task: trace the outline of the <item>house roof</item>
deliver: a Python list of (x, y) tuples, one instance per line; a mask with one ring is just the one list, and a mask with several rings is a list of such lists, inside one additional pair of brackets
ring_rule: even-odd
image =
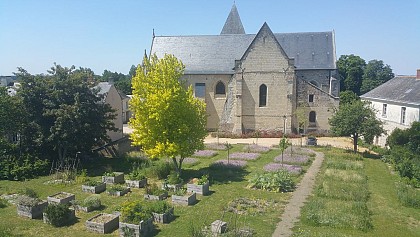
[(245, 34), (245, 31), (243, 26), (238, 12), (235, 4), (233, 4), (232, 8), (228, 17), (221, 32), (221, 34)]
[(361, 96), (362, 99), (370, 100), (377, 100), (393, 102), (401, 103), (406, 104), (420, 105), (420, 80), (417, 80), (415, 76), (397, 76), (389, 81), (366, 93)]
[[(255, 34), (223, 34), (221, 35), (193, 36), (158, 36), (154, 37), (152, 45), (151, 54), (155, 53), (160, 59), (166, 54), (172, 54), (182, 61), (186, 65), (185, 74), (233, 74), (233, 69), (235, 65), (235, 60), (239, 60), (243, 55), (255, 37)], [(327, 32), (286, 33), (276, 33), (274, 34), (279, 43), (289, 57), (295, 59), (295, 65), (297, 70), (310, 69), (336, 69), (336, 64), (334, 36), (334, 32)]]
[(112, 84), (108, 82), (99, 82), (101, 83), (97, 83), (99, 84), (93, 88), (98, 89), (99, 89), (98, 95), (99, 94), (105, 94), (109, 92), (113, 84)]

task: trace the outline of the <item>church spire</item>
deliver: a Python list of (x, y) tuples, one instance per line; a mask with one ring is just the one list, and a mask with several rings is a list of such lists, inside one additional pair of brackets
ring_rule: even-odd
[(221, 32), (221, 34), (245, 34), (245, 31), (243, 26), (235, 3), (234, 3), (231, 10), (229, 15), (227, 19)]

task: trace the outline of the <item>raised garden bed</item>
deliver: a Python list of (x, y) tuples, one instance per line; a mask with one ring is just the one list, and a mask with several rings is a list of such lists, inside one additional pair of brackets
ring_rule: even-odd
[(119, 215), (112, 214), (100, 213), (91, 218), (86, 221), (85, 226), (86, 224), (86, 229), (89, 231), (105, 234), (106, 233), (110, 233), (119, 228)]
[(122, 188), (120, 190), (120, 188), (113, 190), (115, 189), (110, 188), (107, 192), (109, 195), (114, 196), (123, 196), (129, 192), (130, 192), (130, 187), (124, 187)]
[(27, 217), (33, 219), (37, 218), (42, 217), (44, 209), (47, 207), (48, 203), (47, 201), (40, 201), (39, 203), (32, 205), (25, 205), (17, 204), (17, 214), (20, 216)]
[(86, 185), (82, 185), (82, 191), (84, 192), (96, 194), (103, 192), (106, 190), (106, 183), (101, 183), (99, 184), (94, 186)]
[(102, 176), (102, 182), (109, 184), (123, 184), (125, 182), (124, 179), (124, 173), (120, 172), (113, 172), (112, 175), (106, 175)]
[(159, 195), (148, 194), (144, 194), (144, 198), (147, 200), (163, 200), (167, 198), (168, 197), (168, 193), (166, 192), (164, 193), (163, 193)]
[(172, 203), (186, 206), (193, 205), (195, 204), (197, 199), (196, 198), (196, 193), (191, 193), (183, 196), (173, 195), (172, 196)]
[(202, 185), (190, 183), (187, 184), (187, 192), (192, 192), (203, 195), (207, 195), (209, 192), (209, 182), (206, 182), (206, 183)]
[(136, 237), (145, 236), (152, 231), (153, 227), (153, 217), (150, 218), (144, 221), (140, 221), (139, 225), (121, 222), (119, 224), (119, 231), (120, 237), (128, 236), (132, 236)]
[(60, 192), (53, 195), (47, 197), (47, 200), (49, 204), (65, 204), (69, 203), (73, 200), (75, 200), (75, 195), (70, 193), (64, 192)]
[(183, 184), (166, 184), (161, 188), (168, 190), (173, 190), (175, 191), (181, 188), (182, 188)]
[(125, 182), (128, 187), (137, 188), (142, 188), (146, 186), (147, 184), (147, 178), (140, 180), (125, 180)]
[(152, 213), (154, 222), (161, 223), (168, 223), (173, 219), (174, 215), (174, 209), (172, 206), (167, 212), (163, 213), (156, 213), (154, 212)]
[(51, 224), (58, 227), (61, 226), (63, 226), (72, 222), (76, 219), (75, 210), (73, 209), (68, 209), (70, 210), (68, 215), (58, 222), (56, 223), (52, 223), (52, 222), (48, 216), (47, 213), (44, 212), (43, 215), (43, 222), (49, 224)]

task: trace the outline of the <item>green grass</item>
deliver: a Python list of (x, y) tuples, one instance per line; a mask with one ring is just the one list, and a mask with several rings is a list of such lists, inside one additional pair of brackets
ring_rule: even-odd
[[(182, 177), (186, 182), (195, 177), (200, 177), (204, 174), (209, 174), (211, 195), (205, 196), (197, 195), (198, 201), (196, 205), (187, 207), (175, 206), (175, 219), (169, 224), (157, 224), (153, 236), (190, 236), (190, 231), (193, 226), (199, 227), (208, 225), (216, 219), (220, 219), (229, 223), (230, 228), (237, 227), (248, 227), (254, 230), (257, 236), (271, 236), (278, 222), (291, 193), (277, 193), (251, 189), (247, 188), (249, 178), (254, 174), (263, 171), (264, 165), (273, 161), (274, 157), (280, 154), (280, 150), (273, 150), (264, 154), (258, 159), (254, 161), (248, 161), (248, 166), (244, 169), (232, 170), (208, 168), (210, 164), (219, 159), (226, 159), (227, 151), (219, 151), (218, 155), (208, 158), (198, 158), (200, 162), (192, 166), (183, 166)], [(0, 209), (0, 233), (11, 236), (17, 235), (26, 236), (98, 236), (98, 234), (87, 232), (85, 226), (85, 220), (101, 212), (110, 213), (118, 209), (121, 203), (128, 200), (143, 199), (144, 189), (133, 189), (132, 192), (122, 197), (109, 196), (104, 192), (99, 195), (104, 208), (88, 213), (79, 212), (75, 215), (79, 218), (75, 224), (58, 228), (42, 223), (42, 220), (32, 220), (17, 216), (15, 205), (10, 205)], [(51, 177), (41, 177), (23, 182), (15, 181), (0, 181), (0, 194), (7, 193), (14, 193), (27, 187), (31, 188), (37, 191), (41, 199), (45, 199), (49, 195), (62, 191), (76, 194), (76, 200), (82, 200), (90, 195), (81, 191), (81, 184), (61, 184), (51, 185), (45, 184)], [(136, 154), (139, 158), (121, 158), (99, 159), (84, 167), (90, 179), (100, 180), (101, 175), (107, 170), (129, 172), (131, 168), (132, 162), (136, 162), (141, 159), (141, 154)], [(264, 213), (257, 215), (240, 215), (226, 211), (230, 202), (240, 197), (252, 200), (270, 201), (270, 207), (265, 209)], [(235, 145), (230, 153), (242, 151), (244, 145)], [(113, 232), (104, 236), (118, 236), (118, 230)], [(297, 183), (303, 177), (292, 177)], [(152, 178), (149, 182), (162, 182)]]
[[(361, 155), (355, 155), (339, 149), (331, 148), (318, 148), (325, 153), (325, 160), (320, 174), (317, 178), (317, 186), (314, 194), (303, 208), (301, 219), (294, 227), (294, 236), (364, 236), (379, 236), (383, 237), (406, 236), (420, 236), (420, 213), (417, 209), (404, 206), (398, 201), (396, 183), (400, 178), (391, 173), (387, 165), (378, 159), (361, 159)], [(359, 185), (364, 185), (363, 191), (356, 190)], [(342, 197), (346, 193), (350, 194), (346, 198)], [(343, 190), (339, 191), (340, 185)]]

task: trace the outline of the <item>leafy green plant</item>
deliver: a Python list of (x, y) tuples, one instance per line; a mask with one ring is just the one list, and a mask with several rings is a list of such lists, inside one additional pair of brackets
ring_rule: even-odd
[(142, 171), (140, 167), (137, 167), (133, 169), (128, 175), (129, 180), (142, 180), (146, 178), (146, 177), (142, 172)]
[(58, 204), (54, 205), (49, 205), (45, 208), (44, 212), (47, 216), (50, 224), (57, 227), (62, 226), (67, 222), (69, 217), (71, 213), (71, 210), (69, 209), (67, 204)]
[(148, 208), (150, 212), (158, 213), (160, 214), (165, 213), (171, 209), (173, 207), (168, 202), (162, 200), (160, 201), (149, 202), (148, 205), (147, 209)]
[(102, 184), (103, 184), (103, 182), (94, 180), (88, 180), (84, 182), (84, 185), (89, 186), (98, 186)]
[(96, 209), (102, 206), (101, 202), (100, 197), (99, 195), (92, 195), (86, 198), (82, 201), (76, 200), (71, 201), (72, 204), (74, 205), (78, 205), (84, 207)]
[(208, 181), (209, 183), (209, 176), (207, 173), (206, 175), (202, 175), (197, 181), (198, 186), (199, 185), (203, 185), (207, 183)]
[(186, 195), (187, 191), (187, 189), (183, 188), (179, 188), (181, 189), (176, 189), (173, 193), (173, 195), (179, 196), (183, 196)]
[(163, 179), (167, 178), (167, 177), (174, 168), (169, 162), (162, 160), (158, 160), (160, 161), (155, 161), (150, 164), (152, 165), (144, 165), (143, 172), (146, 177), (156, 178), (159, 179)]
[(77, 174), (76, 179), (76, 183), (80, 183), (78, 184), (86, 182), (88, 179), (87, 174), (87, 170), (85, 169), (83, 169)]
[(158, 196), (163, 194), (167, 191), (160, 188), (154, 183), (155, 184), (147, 185), (146, 188), (146, 193), (150, 195), (154, 195)]
[(120, 185), (114, 185), (110, 187), (107, 191), (112, 194), (117, 192), (121, 192), (126, 190), (127, 188), (127, 187)]
[(278, 170), (280, 171), (260, 174), (254, 174), (249, 181), (249, 187), (268, 191), (277, 192), (289, 192), (294, 190), (295, 186), (295, 184), (291, 177), (290, 173), (284, 170)]
[(179, 184), (183, 182), (183, 180), (179, 175), (179, 174), (175, 172), (171, 172), (167, 177), (166, 181), (168, 185), (169, 184), (173, 184), (171, 185)]
[(137, 201), (127, 201), (122, 204), (120, 209), (122, 222), (134, 224), (139, 224), (143, 219), (143, 221), (148, 219), (152, 217), (152, 214), (149, 209), (144, 202), (135, 200)]
[(117, 175), (113, 172), (106, 172), (108, 171), (104, 172), (103, 176), (111, 177), (115, 177)]

